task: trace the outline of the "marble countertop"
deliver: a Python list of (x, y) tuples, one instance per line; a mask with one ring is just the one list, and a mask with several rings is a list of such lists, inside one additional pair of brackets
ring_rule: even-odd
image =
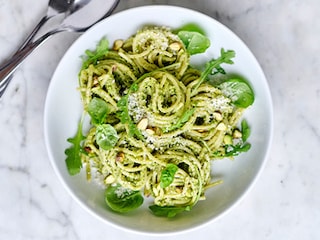
[[(240, 36), (253, 52), (264, 70), (270, 87), (274, 105), (274, 137), (271, 150), (264, 170), (253, 188), (241, 202), (230, 212), (222, 218), (203, 228), (184, 234), (176, 235), (172, 238), (185, 240), (192, 239), (276, 239), (320, 239), (320, 188), (319, 184), (320, 162), (320, 129), (319, 125), (320, 113), (320, 22), (318, 18), (320, 7), (318, 0), (270, 0), (262, 1), (240, 0), (205, 0), (199, 1), (171, 0), (122, 0), (116, 11), (148, 4), (169, 4), (183, 6), (200, 11), (220, 21)], [(57, 239), (158, 239), (162, 237), (146, 236), (121, 231), (105, 224), (90, 215), (70, 197), (57, 178), (49, 161), (44, 143), (43, 128), (44, 103), (50, 79), (59, 61), (67, 49), (79, 35), (70, 33), (63, 33), (53, 37), (32, 54), (15, 73), (14, 77), (5, 94), (0, 100), (0, 193), (0, 239), (30, 240)], [(46, 11), (47, 0), (34, 1), (30, 0), (0, 0), (0, 62), (10, 56)]]

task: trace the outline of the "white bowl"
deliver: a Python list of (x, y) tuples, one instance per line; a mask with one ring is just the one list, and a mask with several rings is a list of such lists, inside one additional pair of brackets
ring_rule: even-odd
[[(50, 160), (57, 175), (74, 199), (95, 216), (107, 223), (122, 229), (143, 233), (154, 234), (165, 234), (181, 232), (197, 228), (215, 220), (231, 209), (247, 192), (256, 180), (264, 165), (272, 137), (273, 116), (271, 99), (269, 89), (263, 72), (256, 59), (248, 48), (233, 32), (217, 21), (207, 16), (195, 11), (173, 6), (145, 6), (124, 11), (116, 14), (95, 25), (79, 38), (75, 42), (66, 53), (60, 62), (54, 74), (49, 87), (45, 106), (44, 127), (46, 144)], [(74, 136), (82, 111), (82, 106), (77, 88), (78, 80), (78, 74), (81, 64), (80, 57), (86, 49), (93, 49), (101, 38), (105, 36), (112, 42), (117, 39), (126, 38), (135, 33), (138, 29), (147, 24), (166, 26), (177, 28), (188, 23), (195, 23), (204, 29), (212, 44), (207, 53), (194, 57), (194, 62), (198, 64), (204, 63), (212, 58), (219, 55), (220, 48), (235, 50), (236, 54), (235, 63), (225, 68), (228, 72), (240, 74), (249, 81), (255, 91), (255, 102), (245, 113), (245, 117), (251, 126), (252, 133), (248, 141), (253, 145), (250, 151), (239, 156), (232, 161), (227, 159), (213, 162), (212, 174), (223, 178), (223, 184), (208, 190), (206, 194), (207, 199), (198, 203), (191, 211), (179, 215), (172, 219), (157, 217), (150, 213), (147, 205), (129, 214), (122, 215), (111, 211), (105, 205), (102, 188), (93, 183), (88, 183), (84, 175), (70, 176), (67, 171), (64, 151), (69, 145), (65, 139)]]

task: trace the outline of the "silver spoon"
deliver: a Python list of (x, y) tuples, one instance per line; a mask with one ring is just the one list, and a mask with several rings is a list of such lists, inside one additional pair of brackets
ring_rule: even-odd
[[(118, 4), (120, 0), (76, 0), (72, 2), (69, 9), (71, 14), (66, 17), (60, 24), (37, 39), (37, 40), (28, 42), (12, 56), (12, 58), (0, 66), (0, 97), (2, 96), (10, 80), (13, 73), (20, 65), (26, 57), (54, 34), (67, 31), (72, 32), (77, 32), (81, 33), (87, 30), (93, 25), (104, 18), (110, 15), (115, 8)], [(84, 7), (82, 6), (87, 5)]]
[(71, 11), (70, 10), (73, 5), (74, 0), (50, 0), (48, 4), (48, 7), (46, 15), (44, 16), (43, 17), (29, 35), (22, 44), (19, 49), (21, 49), (27, 45), (35, 36), (38, 32), (41, 27), (43, 27), (47, 21), (56, 16), (60, 14), (66, 14)]

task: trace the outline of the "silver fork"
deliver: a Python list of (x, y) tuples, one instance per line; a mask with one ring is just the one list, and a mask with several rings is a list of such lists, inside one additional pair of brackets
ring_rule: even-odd
[(30, 42), (35, 36), (43, 25), (50, 19), (62, 13), (66, 13), (65, 14), (70, 10), (70, 8), (75, 0), (49, 0), (47, 11), (46, 15), (42, 18), (33, 30), (25, 40), (18, 50), (20, 50)]
[[(67, 14), (71, 7), (74, 1), (75, 0), (49, 0), (47, 11), (45, 16), (42, 17), (42, 18), (35, 27), (32, 31), (20, 46), (16, 53), (28, 45), (33, 39), (39, 31), (45, 24), (47, 21), (56, 16), (60, 14)], [(9, 83), (12, 78), (12, 76), (11, 76), (6, 80), (8, 81), (0, 81), (0, 97), (1, 97), (7, 87)]]

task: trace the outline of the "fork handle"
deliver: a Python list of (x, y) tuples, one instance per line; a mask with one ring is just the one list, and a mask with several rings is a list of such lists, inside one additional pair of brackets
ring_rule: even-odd
[(55, 33), (55, 31), (53, 30), (47, 34), (46, 34), (41, 37), (36, 41), (32, 42), (39, 31), (48, 21), (49, 20), (55, 16), (53, 15), (46, 15), (41, 18), (41, 19), (17, 50), (11, 58), (12, 59), (8, 60), (2, 64), (1, 63), (0, 70), (0, 99), (3, 94), (10, 81), (13, 76), (13, 73), (16, 69), (31, 52), (37, 48), (51, 35)]
[(19, 50), (23, 49), (28, 43), (30, 43), (42, 27), (50, 18), (51, 17), (44, 16), (38, 23), (32, 31), (27, 37), (21, 45), (20, 44)]
[(12, 56), (12, 58), (5, 62), (0, 66), (0, 97), (1, 97), (5, 90), (8, 84), (11, 79), (11, 77), (15, 70), (21, 65), (25, 58), (29, 55), (42, 44), (46, 40), (51, 36), (56, 33), (60, 31), (58, 30), (54, 30), (45, 34), (35, 41), (33, 42), (30, 41), (25, 44), (23, 44), (21, 48)]
[[(19, 56), (28, 49), (30, 49), (31, 45), (32, 44), (30, 44), (33, 39), (39, 31), (51, 17), (45, 16), (41, 18), (41, 19), (24, 41), (20, 46), (18, 50), (16, 51), (11, 60), (6, 62), (0, 66), (1, 71), (0, 76), (0, 97), (2, 96), (11, 79), (13, 75), (14, 70), (19, 66), (19, 64), (13, 69), (11, 73), (9, 73), (10, 65), (11, 62), (11, 68), (13, 67), (12, 63), (14, 61), (13, 59), (18, 57)], [(22, 62), (25, 57), (31, 53), (30, 51), (21, 61)], [(30, 45), (28, 48), (26, 48), (28, 44)], [(4, 73), (8, 73), (7, 75)]]

